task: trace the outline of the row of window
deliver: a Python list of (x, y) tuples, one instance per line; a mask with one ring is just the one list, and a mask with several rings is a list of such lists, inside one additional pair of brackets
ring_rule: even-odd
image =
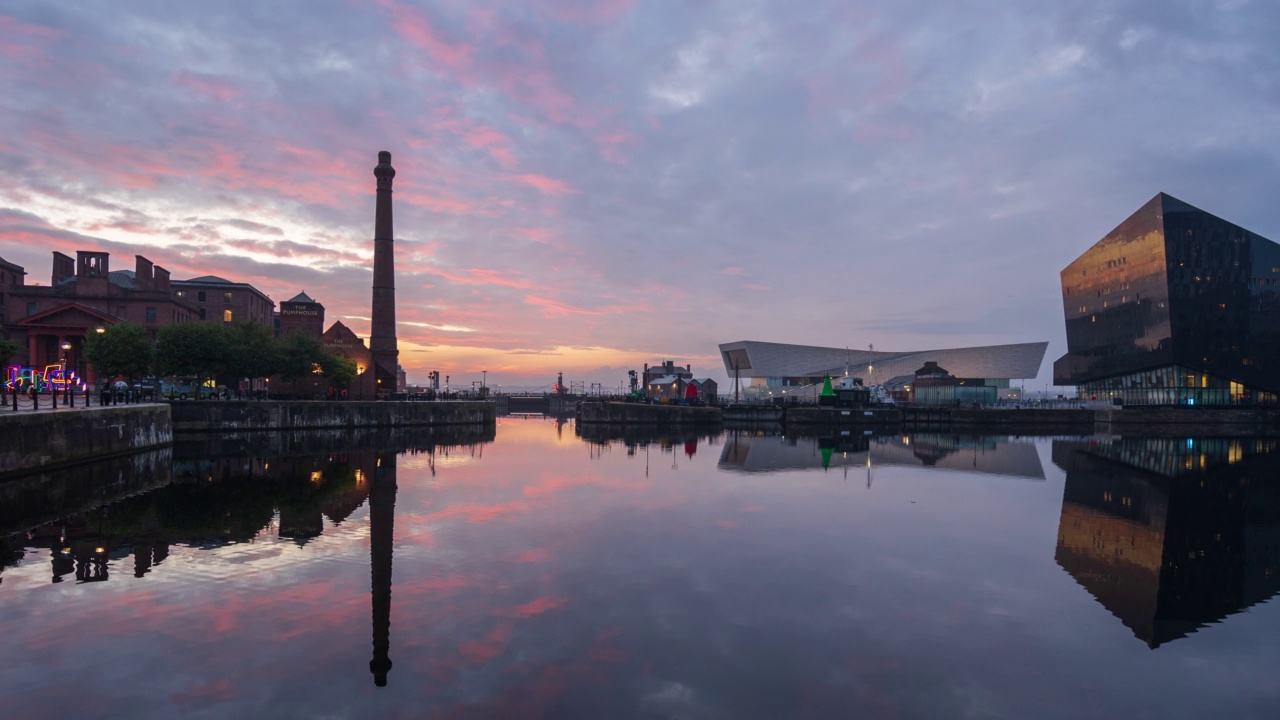
[[(156, 307), (146, 307), (145, 312), (145, 321), (148, 323), (156, 323), (158, 316)], [(27, 302), (27, 316), (36, 315), (38, 308), (37, 302)], [(234, 321), (234, 314), (232, 309), (225, 309), (223, 312), (223, 321), (229, 323)], [(118, 306), (116, 315), (123, 317), (126, 313), (126, 306)], [(199, 317), (202, 321), (206, 319), (206, 310), (202, 308), (199, 311)], [(178, 316), (175, 310), (172, 316), (172, 321), (177, 321)]]
[[(229, 292), (224, 292), (223, 295), (224, 304), (231, 304), (233, 300), (233, 293)], [(197, 302), (204, 303), (207, 299), (206, 291), (197, 291)], [(176, 293), (177, 297), (181, 298), (185, 298), (187, 294), (187, 290), (178, 290)]]

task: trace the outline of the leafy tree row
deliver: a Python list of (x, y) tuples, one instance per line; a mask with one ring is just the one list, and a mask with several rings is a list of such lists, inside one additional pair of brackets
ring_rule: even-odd
[(318, 369), (334, 385), (343, 386), (351, 383), (357, 376), (356, 363), (343, 356), (327, 351), (316, 338), (300, 333), (277, 339), (269, 328), (255, 323), (246, 323), (230, 328), (212, 324), (196, 322), (170, 325), (162, 328), (154, 342), (143, 326), (137, 323), (121, 322), (86, 337), (85, 350), (87, 359), (106, 377), (123, 375), (132, 381), (152, 373), (160, 375), (194, 376), (203, 384), (206, 380), (220, 376), (254, 379), (278, 375), (287, 380), (308, 377)]

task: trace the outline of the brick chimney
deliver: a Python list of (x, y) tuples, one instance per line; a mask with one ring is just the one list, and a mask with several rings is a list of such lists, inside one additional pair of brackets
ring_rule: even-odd
[(51, 285), (55, 286), (64, 280), (75, 275), (75, 261), (69, 256), (57, 251), (53, 251), (53, 259)]
[(135, 275), (134, 286), (136, 290), (145, 291), (154, 289), (153, 276), (153, 263), (141, 255), (136, 255)]

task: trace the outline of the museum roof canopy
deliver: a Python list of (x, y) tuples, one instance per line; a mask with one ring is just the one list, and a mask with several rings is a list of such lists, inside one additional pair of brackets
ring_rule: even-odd
[(752, 341), (740, 341), (720, 345), (721, 356), (728, 376), (733, 377), (736, 363), (740, 376), (746, 378), (818, 377), (827, 374), (841, 374), (847, 362), (852, 376), (867, 377), (868, 364), (872, 365), (871, 380), (886, 379), (902, 375), (911, 375), (929, 360), (948, 368), (957, 377), (1004, 379), (1024, 379), (1037, 377), (1048, 346), (1048, 342), (1039, 342), (963, 348), (909, 351), (873, 351)]

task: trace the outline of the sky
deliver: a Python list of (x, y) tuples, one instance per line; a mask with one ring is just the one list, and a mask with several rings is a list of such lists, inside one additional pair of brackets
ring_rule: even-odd
[(0, 257), (26, 267), (29, 283), (49, 283), (52, 251), (107, 250), (120, 270), (141, 253), (180, 279), (208, 274), (253, 284), (278, 303), (304, 291), (363, 337), (368, 335), (376, 158), (381, 149), (393, 155), (399, 348), (411, 383), (438, 369), (463, 385), (487, 372), (489, 385), (541, 386), (556, 378), (613, 386), (642, 364), (671, 359), (724, 382), (716, 345), (741, 339), (901, 351), (1044, 340), (1051, 344), (1034, 387), (1051, 382), (1052, 361), (1066, 351), (1059, 270), (1160, 191), (1273, 239), (1280, 239), (1280, 44), (1280, 5), (1246, 0), (1015, 3), (990, 0), (797, 3), (732, 0), (699, 2), (414, 0), (183, 3), (0, 0)]

